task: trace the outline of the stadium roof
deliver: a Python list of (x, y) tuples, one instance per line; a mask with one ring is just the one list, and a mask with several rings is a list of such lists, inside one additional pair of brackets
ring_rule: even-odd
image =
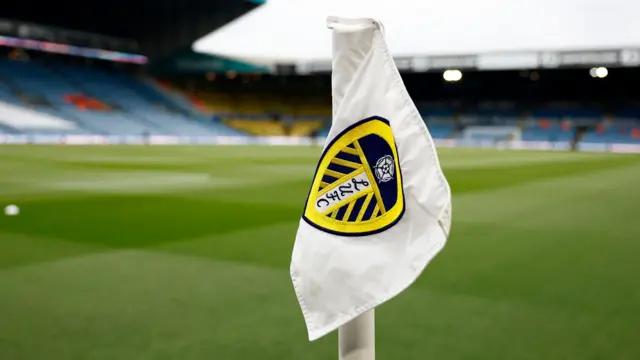
[(483, 1), (469, 0), (396, 0), (392, 1), (372, 0), (272, 0), (195, 42), (194, 51), (261, 63), (300, 62), (331, 59), (330, 33), (325, 26), (326, 15), (379, 18), (387, 28), (387, 37), (391, 51), (397, 56), (474, 54), (478, 53), (611, 48), (640, 46), (640, 22), (634, 21), (632, 14), (640, 13), (640, 3), (626, 0), (612, 0), (604, 2), (600, 0), (487, 0)]
[(159, 57), (171, 54), (175, 50), (190, 47), (194, 40), (216, 29), (259, 5), (256, 0), (117, 0), (101, 1), (90, 4), (76, 0), (51, 1), (47, 0), (20, 0), (2, 8), (0, 12), (0, 18), (15, 20), (114, 37), (134, 40), (139, 43), (145, 55)]
[(228, 8), (228, 4), (239, 3), (244, 0), (113, 0), (96, 2), (91, 4), (91, 8), (86, 8), (90, 4), (76, 0), (63, 0), (59, 1), (41, 0), (22, 0), (13, 3), (0, 11), (0, 17), (25, 21), (71, 29), (85, 31), (126, 38), (137, 38), (140, 32), (152, 30), (159, 19), (168, 18), (177, 14), (181, 15), (178, 21), (184, 16), (201, 12), (210, 13), (219, 12)]

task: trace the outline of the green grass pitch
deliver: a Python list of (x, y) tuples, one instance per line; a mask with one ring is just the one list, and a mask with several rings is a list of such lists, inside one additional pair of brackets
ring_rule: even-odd
[[(319, 147), (117, 147), (4, 146), (0, 148), (0, 205), (18, 204), (22, 214), (12, 217), (0, 215), (0, 360), (48, 360), (79, 359), (106, 360), (217, 359), (337, 359), (337, 334), (309, 344), (303, 320), (290, 283), (288, 269), (295, 232), (319, 153)], [(447, 246), (409, 290), (377, 309), (377, 358), (398, 360), (509, 359), (640, 360), (640, 157), (632, 155), (443, 149), (439, 156), (454, 193), (452, 233)]]

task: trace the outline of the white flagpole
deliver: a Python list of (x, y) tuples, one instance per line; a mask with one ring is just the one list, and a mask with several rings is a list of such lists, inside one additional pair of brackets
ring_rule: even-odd
[(348, 323), (340, 327), (338, 331), (339, 343), (339, 360), (375, 360), (375, 327), (374, 308), (352, 320)]

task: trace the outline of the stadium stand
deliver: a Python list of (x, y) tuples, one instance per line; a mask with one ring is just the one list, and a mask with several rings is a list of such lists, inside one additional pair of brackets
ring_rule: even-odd
[(440, 120), (435, 120), (427, 118), (427, 123), (431, 136), (435, 138), (443, 139), (452, 137), (455, 133), (455, 125), (452, 121)]
[(640, 127), (636, 122), (621, 120), (619, 120), (614, 123), (608, 122), (602, 122), (594, 129), (584, 134), (581, 141), (592, 143), (619, 143), (623, 144), (634, 143), (640, 143)]
[[(1, 60), (0, 65), (0, 76), (2, 80), (0, 90), (0, 102), (4, 103), (4, 108), (22, 109), (23, 114), (28, 111), (27, 107), (42, 114), (41, 118), (55, 118), (73, 126), (60, 127), (53, 129), (61, 133), (78, 133), (115, 135), (148, 134), (179, 135), (241, 135), (241, 133), (210, 119), (195, 117), (178, 107), (163, 94), (142, 80), (123, 72), (119, 73), (94, 67), (72, 66), (62, 63), (47, 64), (36, 61), (21, 61)], [(29, 131), (48, 132), (52, 130), (50, 122), (29, 121)], [(4, 122), (4, 127), (16, 132), (24, 132), (24, 125)]]
[(241, 130), (247, 133), (258, 136), (307, 136), (321, 129), (324, 123), (322, 120), (306, 120), (294, 119), (288, 130), (286, 125), (283, 121), (275, 120), (270, 120), (263, 115), (256, 118), (246, 117), (239, 118), (229, 114), (229, 118), (225, 118), (224, 123), (235, 129)]
[(541, 119), (533, 118), (528, 120), (523, 128), (521, 139), (525, 141), (569, 141), (573, 139), (576, 133), (572, 129), (569, 121), (551, 120), (544, 118)]
[[(2, 59), (0, 63), (0, 133), (17, 134), (90, 134), (113, 135), (246, 136), (324, 136), (328, 134), (331, 114), (330, 101), (317, 94), (329, 93), (326, 86), (309, 86), (310, 91), (304, 92), (297, 88), (283, 93), (274, 79), (261, 81), (259, 76), (249, 75), (238, 78), (219, 76), (213, 89), (199, 86), (189, 90), (168, 81), (133, 75), (129, 72), (101, 66), (77, 65), (63, 59), (51, 61)], [(515, 98), (508, 101), (455, 101), (455, 95), (436, 102), (417, 102), (418, 108), (435, 139), (514, 140), (548, 142), (612, 144), (640, 144), (640, 106), (609, 106), (606, 113), (603, 106), (592, 106), (580, 101), (564, 102), (549, 100), (527, 103)], [(418, 94), (417, 98), (428, 97), (415, 83), (409, 90)], [(299, 82), (304, 86), (315, 82), (302, 78)], [(207, 75), (207, 83), (214, 83), (214, 77)]]
[(40, 133), (48, 132), (61, 133), (77, 133), (79, 130), (74, 123), (68, 121), (60, 118), (19, 106), (13, 105), (8, 103), (0, 102), (0, 124), (2, 124), (4, 129), (23, 132), (36, 131)]
[(192, 106), (197, 107), (208, 113), (221, 119), (226, 125), (251, 135), (262, 136), (309, 136), (320, 132), (327, 123), (331, 115), (331, 107), (314, 98), (301, 98), (293, 97), (285, 98), (275, 95), (267, 95), (247, 93), (239, 94), (198, 92), (197, 94), (186, 94), (191, 100)]

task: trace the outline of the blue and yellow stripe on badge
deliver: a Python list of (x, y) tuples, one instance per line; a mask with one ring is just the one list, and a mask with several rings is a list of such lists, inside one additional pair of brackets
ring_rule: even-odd
[(329, 144), (320, 159), (303, 215), (305, 221), (320, 230), (337, 235), (354, 236), (363, 236), (383, 231), (398, 222), (404, 212), (404, 197), (401, 174), (395, 141), (388, 121), (380, 117), (371, 117), (358, 122), (347, 128)]
[(321, 189), (333, 183), (342, 177), (350, 173), (355, 169), (358, 169), (364, 167), (353, 144), (350, 144), (350, 147), (347, 147), (338, 153), (335, 158), (332, 159), (324, 173), (321, 184)]

